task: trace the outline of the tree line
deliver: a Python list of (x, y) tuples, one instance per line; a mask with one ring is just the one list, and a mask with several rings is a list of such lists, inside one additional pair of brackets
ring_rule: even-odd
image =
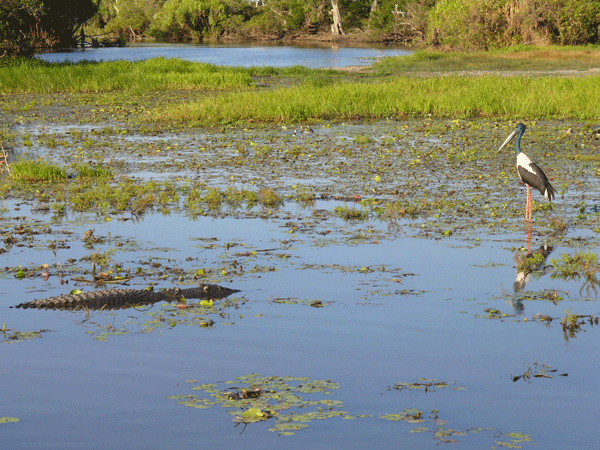
[(37, 49), (73, 47), (87, 36), (92, 36), (95, 43), (116, 38), (127, 41), (152, 38), (161, 41), (215, 41), (249, 39), (253, 40), (340, 39), (401, 43), (407, 45), (433, 46), (462, 50), (488, 50), (518, 44), (541, 45), (555, 44), (566, 45), (597, 44), (600, 39), (600, 1), (596, 0), (42, 0), (0, 0), (0, 56), (31, 53)]

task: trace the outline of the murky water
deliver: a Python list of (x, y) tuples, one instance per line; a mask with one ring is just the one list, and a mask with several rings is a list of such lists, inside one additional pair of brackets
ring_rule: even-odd
[[(492, 137), (476, 144), (481, 159), (472, 159), (460, 141), (465, 134), (433, 121), (434, 132), (417, 122), (402, 124), (337, 125), (319, 128), (309, 138), (293, 138), (289, 129), (163, 136), (162, 150), (179, 141), (177, 160), (192, 161), (196, 155), (182, 147), (207, 147), (203, 161), (214, 161), (210, 177), (193, 169), (188, 175), (209, 178), (212, 186), (224, 186), (239, 166), (239, 179), (254, 176), (289, 193), (299, 181), (332, 195), (307, 207), (288, 200), (279, 208), (255, 208), (253, 212), (236, 211), (191, 219), (178, 210), (167, 214), (150, 213), (136, 220), (125, 214), (55, 216), (30, 210), (37, 204), (5, 199), (0, 223), (6, 229), (19, 222), (51, 227), (1, 254), (0, 302), (1, 322), (18, 331), (47, 330), (37, 338), (1, 344), (2, 417), (17, 417), (21, 422), (0, 424), (6, 448), (199, 448), (360, 448), (376, 445), (386, 448), (434, 448), (457, 441), (461, 448), (482, 449), (509, 445), (540, 449), (595, 448), (597, 440), (599, 327), (586, 323), (577, 333), (564, 333), (560, 323), (567, 309), (581, 316), (600, 313), (593, 285), (537, 273), (516, 293), (514, 283), (518, 276), (515, 261), (520, 247), (553, 246), (545, 262), (579, 250), (598, 252), (597, 214), (591, 209), (598, 187), (593, 164), (583, 167), (569, 159), (562, 172), (548, 172), (564, 194), (552, 212), (538, 211), (530, 234), (520, 215), (525, 193), (516, 183), (512, 155), (485, 154), (485, 147), (498, 147)], [(162, 303), (149, 309), (95, 312), (10, 309), (18, 303), (92, 287), (73, 280), (91, 277), (92, 263), (81, 258), (110, 250), (111, 268), (132, 274), (131, 288), (186, 286), (206, 280), (241, 290), (200, 315), (214, 320), (212, 327), (201, 326), (193, 312)], [(340, 385), (323, 392), (295, 392), (294, 400), (273, 397), (269, 404), (275, 417), (245, 426), (233, 421), (234, 401), (225, 398), (206, 409), (191, 407), (190, 401), (213, 398), (208, 383), (225, 392), (252, 387), (237, 378), (256, 373), (264, 376), (329, 380)], [(392, 220), (372, 214), (366, 221), (347, 221), (326, 212), (350, 203), (350, 195), (433, 197), (451, 191), (462, 200), (449, 210)], [(143, 144), (133, 149), (129, 174), (138, 178), (182, 176), (140, 149), (153, 147), (157, 137), (137, 137)], [(485, 208), (496, 203), (499, 190), (510, 205), (504, 223)], [(273, 429), (283, 421), (277, 407), (289, 415), (288, 423), (307, 425), (290, 436)], [(559, 236), (547, 226), (553, 216), (562, 216), (571, 226)], [(60, 151), (39, 150), (57, 160), (82, 149), (75, 142)], [(253, 156), (243, 165), (231, 166), (231, 159), (244, 146)], [(255, 149), (266, 148), (279, 170), (270, 170)], [(11, 268), (20, 265), (37, 274), (19, 279)], [(544, 158), (545, 167), (557, 167), (565, 153)], [(588, 180), (585, 193), (571, 180), (580, 169), (579, 178)], [(486, 165), (493, 175), (477, 184), (474, 180)], [(99, 241), (89, 246), (82, 237), (91, 228)], [(537, 124), (550, 136), (562, 124)], [(49, 264), (50, 278), (42, 279), (41, 264)], [(375, 142), (359, 143), (366, 133), (376, 137)], [(478, 125), (463, 123), (471, 137)], [(302, 148), (291, 163), (290, 151)], [(310, 410), (319, 421), (300, 414)], [(582, 213), (575, 205), (587, 201)], [(225, 141), (239, 146), (219, 147)], [(294, 386), (308, 381), (287, 381)], [(512, 380), (528, 372), (531, 377)], [(59, 248), (48, 248), (59, 239)]]
[(412, 52), (401, 48), (377, 46), (346, 47), (335, 44), (326, 44), (317, 46), (236, 44), (237, 45), (201, 44), (196, 45), (186, 44), (135, 44), (124, 48), (109, 48), (87, 49), (38, 55), (40, 59), (50, 62), (91, 60), (96, 61), (108, 61), (121, 59), (135, 61), (158, 57), (179, 58), (186, 60), (226, 66), (239, 66), (244, 67), (261, 66), (284, 67), (299, 65), (311, 68), (334, 68), (369, 65), (383, 57), (408, 55)]

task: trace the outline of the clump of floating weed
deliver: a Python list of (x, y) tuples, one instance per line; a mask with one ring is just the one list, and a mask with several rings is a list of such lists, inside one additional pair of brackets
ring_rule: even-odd
[(406, 209), (400, 202), (396, 201), (397, 202), (391, 202), (386, 204), (385, 209), (384, 216), (393, 219), (397, 219), (405, 217), (407, 213)]
[(368, 212), (365, 210), (361, 210), (354, 207), (349, 207), (345, 205), (343, 206), (339, 206), (334, 209), (335, 213), (340, 217), (345, 220), (364, 220), (368, 219)]
[(398, 201), (386, 203), (384, 214), (385, 216), (397, 219), (402, 217), (409, 216), (413, 218), (419, 216), (426, 205), (424, 203), (412, 204), (407, 204), (406, 202)]
[(530, 273), (536, 270), (544, 264), (546, 259), (542, 253), (538, 252), (531, 253), (516, 253), (515, 258), (517, 265), (517, 271), (520, 272)]
[(583, 278), (585, 281), (580, 291), (592, 289), (597, 296), (600, 283), (596, 275), (600, 270), (600, 265), (598, 262), (598, 255), (595, 253), (580, 251), (573, 255), (563, 254), (559, 260), (552, 259), (552, 264), (554, 267), (554, 272), (550, 275), (554, 278), (561, 278), (567, 280), (579, 280)]
[(226, 199), (228, 203), (235, 206), (239, 206), (243, 202), (245, 198), (245, 193), (243, 190), (239, 190), (235, 188), (230, 186), (224, 193)]
[(371, 144), (375, 143), (375, 141), (371, 136), (365, 135), (357, 135), (354, 140), (356, 144), (360, 144), (358, 145), (365, 144)]
[(259, 201), (259, 196), (257, 192), (237, 189), (234, 187), (229, 187), (224, 193), (223, 195), (227, 203), (235, 207), (241, 206), (243, 202), (247, 203), (249, 208)]
[(114, 249), (109, 249), (104, 252), (97, 253), (93, 253), (89, 255), (88, 259), (95, 264), (97, 264), (102, 268), (106, 268), (110, 266), (113, 257), (116, 252)]
[(581, 331), (585, 331), (584, 327), (587, 323), (591, 326), (598, 325), (600, 321), (598, 316), (584, 314), (584, 315), (575, 314), (570, 312), (570, 309), (565, 309), (565, 317), (561, 319), (561, 323), (564, 334), (564, 337), (568, 342), (569, 338), (574, 338), (576, 333)]
[(552, 259), (552, 265), (554, 266), (555, 274), (566, 279), (569, 279), (585, 277), (587, 279), (596, 278), (596, 273), (600, 271), (600, 265), (598, 262), (598, 255), (595, 253), (579, 251), (573, 255), (563, 254), (559, 260)]
[(257, 192), (253, 191), (242, 191), (244, 194), (245, 200), (248, 202), (249, 206), (258, 202), (260, 201), (259, 196)]
[(303, 206), (308, 206), (314, 204), (316, 197), (315, 193), (308, 187), (301, 186), (299, 187), (295, 187), (296, 191), (296, 199), (299, 204)]
[(588, 162), (596, 162), (600, 161), (600, 155), (576, 155), (575, 158), (577, 161)]
[(568, 225), (562, 218), (558, 217), (553, 217), (550, 221), (549, 225), (552, 228), (558, 233), (560, 234), (564, 234), (568, 229)]
[(113, 171), (109, 168), (98, 166), (92, 166), (88, 164), (83, 164), (77, 167), (78, 176), (82, 178), (93, 178), (108, 179), (113, 178)]
[(278, 195), (276, 191), (271, 188), (260, 188), (258, 195), (260, 204), (266, 207), (274, 207), (278, 206), (283, 203), (282, 198)]
[(208, 187), (206, 195), (202, 199), (207, 203), (210, 208), (215, 209), (220, 207), (223, 201), (224, 197), (223, 193), (217, 188), (212, 188)]
[(566, 309), (568, 310), (565, 310), (565, 317), (561, 320), (561, 324), (564, 331), (577, 331), (580, 327), (578, 323), (578, 318), (576, 314), (570, 313), (570, 309)]
[(160, 183), (153, 181), (146, 183), (139, 183), (127, 178), (123, 178), (117, 183), (99, 183), (93, 178), (80, 178), (77, 183), (70, 183), (64, 191), (56, 190), (56, 200), (60, 202), (67, 202), (74, 211), (85, 211), (89, 210), (106, 211), (130, 211), (135, 214), (140, 214), (160, 204), (164, 205), (177, 202), (178, 198), (169, 182)]
[(57, 166), (52, 165), (39, 160), (37, 161), (23, 159), (16, 162), (12, 165), (11, 179), (14, 181), (23, 182), (45, 182), (58, 181), (67, 179), (67, 174), (65, 170)]

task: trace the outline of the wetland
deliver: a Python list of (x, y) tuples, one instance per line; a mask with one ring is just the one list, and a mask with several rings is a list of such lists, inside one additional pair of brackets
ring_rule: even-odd
[[(363, 448), (367, 446), (422, 448), (456, 445), (461, 448), (595, 448), (598, 437), (597, 353), (600, 348), (598, 290), (600, 138), (593, 100), (580, 94), (598, 81), (589, 66), (560, 66), (560, 70), (586, 70), (586, 75), (465, 75), (440, 62), (447, 74), (440, 78), (422, 53), (412, 59), (418, 74), (400, 75), (390, 59), (358, 72), (288, 68), (223, 68), (175, 60), (6, 67), (0, 75), (1, 145), (6, 154), (1, 183), (0, 311), (3, 397), (0, 430), (10, 448), (180, 447), (257, 448)], [(107, 310), (16, 309), (16, 304), (74, 292), (121, 288), (187, 288), (210, 282), (240, 291), (225, 298)], [(525, 152), (542, 167), (559, 194), (551, 204), (534, 191), (533, 223), (524, 222), (525, 188), (518, 181), (513, 150), (498, 148), (519, 120), (529, 125), (522, 143)], [(506, 96), (529, 96), (528, 108), (491, 105), (484, 101), (492, 86), (507, 87)], [(466, 103), (427, 98), (422, 87), (441, 92), (452, 86), (479, 92)], [(498, 70), (497, 61), (473, 70)], [(567, 88), (573, 101), (559, 106)], [(541, 95), (535, 86), (558, 86)]]

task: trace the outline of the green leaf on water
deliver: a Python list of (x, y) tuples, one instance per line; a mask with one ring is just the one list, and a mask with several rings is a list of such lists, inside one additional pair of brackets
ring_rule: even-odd
[(11, 417), (0, 417), (0, 424), (4, 423), (8, 423), (19, 422), (20, 420), (19, 418)]
[(246, 423), (252, 423), (266, 420), (272, 416), (258, 408), (253, 407), (243, 412), (241, 416), (242, 421)]

